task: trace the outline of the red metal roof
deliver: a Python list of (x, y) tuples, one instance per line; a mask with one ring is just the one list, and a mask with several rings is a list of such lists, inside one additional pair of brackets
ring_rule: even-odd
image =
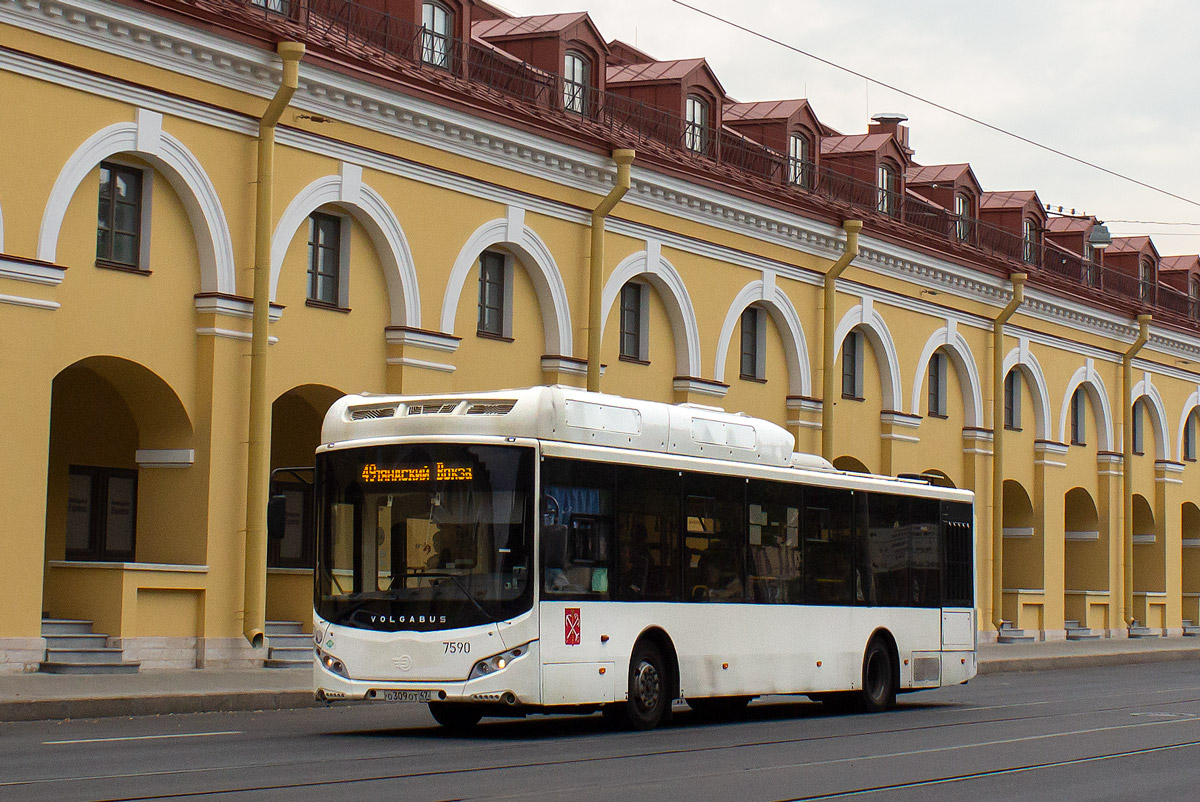
[(1148, 249), (1157, 255), (1157, 250), (1154, 246), (1149, 236), (1125, 236), (1121, 237), (1113, 237), (1111, 245), (1107, 248), (1107, 253), (1129, 253), (1142, 252)]
[(1196, 255), (1179, 255), (1177, 256), (1165, 256), (1161, 258), (1159, 269), (1159, 273), (1177, 271), (1200, 272), (1200, 256)]
[(658, 61), (648, 63), (609, 67), (606, 78), (608, 85), (639, 81), (671, 81), (683, 79), (704, 63), (703, 58), (669, 61)]
[(914, 166), (907, 168), (905, 177), (907, 185), (926, 185), (943, 182), (950, 184), (958, 181), (966, 174), (971, 172), (969, 163), (956, 164)]
[(1041, 204), (1034, 190), (1024, 190), (1022, 191), (985, 192), (981, 195), (981, 209), (1022, 208), (1035, 201), (1037, 205), (1041, 209)]
[(732, 103), (724, 107), (723, 117), (728, 121), (751, 120), (774, 120), (789, 119), (797, 113), (809, 106), (807, 99), (786, 100)]
[(1081, 232), (1085, 232), (1089, 230), (1099, 221), (1094, 217), (1084, 217), (1052, 216), (1047, 219), (1046, 229), (1051, 232), (1060, 233)]
[(821, 155), (827, 155), (876, 151), (885, 146), (888, 142), (893, 140), (892, 134), (875, 133), (877, 134), (865, 134), (824, 137), (821, 141)]

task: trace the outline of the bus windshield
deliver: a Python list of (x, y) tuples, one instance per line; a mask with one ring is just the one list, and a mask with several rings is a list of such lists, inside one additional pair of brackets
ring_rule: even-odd
[(374, 446), (319, 454), (316, 463), (319, 504), (315, 604), (318, 615), (332, 623), (381, 630), (430, 630), (477, 625), (510, 618), (531, 608), (533, 592), (529, 577), (532, 531), (533, 449), (506, 446), (419, 444)]

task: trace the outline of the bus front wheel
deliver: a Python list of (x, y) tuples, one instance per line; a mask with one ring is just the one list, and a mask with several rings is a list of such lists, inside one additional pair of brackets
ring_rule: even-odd
[(865, 652), (862, 671), (862, 689), (859, 700), (859, 706), (863, 712), (874, 713), (884, 711), (894, 705), (897, 691), (896, 682), (896, 669), (891, 651), (883, 639), (878, 637), (871, 640)]
[(438, 702), (429, 702), (428, 707), (430, 713), (437, 723), (452, 731), (465, 731), (475, 726), (482, 719), (482, 713), (477, 706), (471, 704)]
[(660, 649), (650, 640), (642, 640), (633, 651), (629, 665), (628, 686), (628, 699), (610, 708), (620, 722), (635, 730), (651, 730), (662, 722), (670, 706), (669, 695), (670, 684), (665, 662)]

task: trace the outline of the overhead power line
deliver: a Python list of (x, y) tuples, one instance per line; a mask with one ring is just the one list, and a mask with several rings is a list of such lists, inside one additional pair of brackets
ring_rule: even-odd
[(959, 118), (1077, 163), (1160, 194), (1200, 207), (1200, 201), (1195, 200), (1151, 184), (1037, 141), (898, 87), (837, 63), (711, 12), (681, 0), (669, 0), (673, 3), (725, 25), (809, 58), (932, 107)]

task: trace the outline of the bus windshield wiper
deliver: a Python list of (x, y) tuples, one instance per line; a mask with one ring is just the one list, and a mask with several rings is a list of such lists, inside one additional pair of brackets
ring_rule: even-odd
[(491, 623), (498, 623), (498, 621), (478, 600), (456, 574), (450, 572), (432, 571), (411, 572), (409, 576), (419, 576), (445, 578), (449, 578), (462, 593), (487, 619)]

